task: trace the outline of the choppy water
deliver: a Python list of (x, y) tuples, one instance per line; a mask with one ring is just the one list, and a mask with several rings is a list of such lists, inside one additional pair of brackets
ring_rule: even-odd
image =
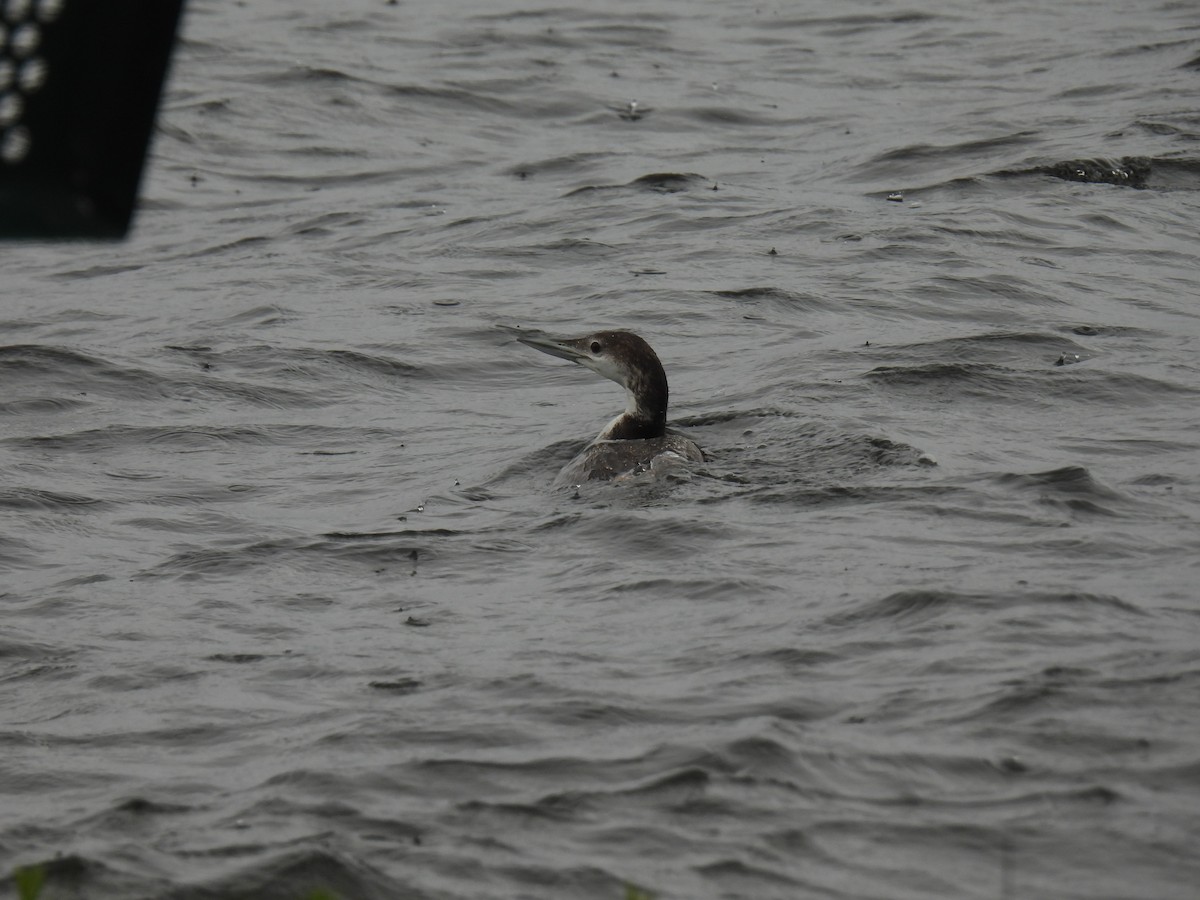
[[(1200, 219), (1200, 26), (1193, 3), (693, 3), (202, 3), (191, 4), (134, 238), (124, 245), (10, 245), (0, 249), (0, 610), (0, 867), (46, 863), (52, 898), (299, 898), (321, 887), (348, 898), (622, 898), (630, 884), (663, 898), (1195, 898), (1200, 880), (1200, 397), (1197, 230)], [(514, 343), (495, 324), (573, 331), (630, 327), (654, 343), (673, 381), (672, 417), (710, 456), (689, 479), (554, 492), (555, 472), (623, 403), (615, 386)]]

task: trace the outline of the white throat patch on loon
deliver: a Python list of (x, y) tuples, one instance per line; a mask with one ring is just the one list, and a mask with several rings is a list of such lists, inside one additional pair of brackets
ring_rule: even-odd
[[(657, 456), (666, 454), (692, 461), (703, 461), (703, 454), (691, 439), (667, 430), (666, 421), (669, 393), (667, 378), (658, 356), (644, 339), (629, 331), (603, 331), (576, 338), (556, 337), (539, 332), (499, 326), (522, 343), (547, 354), (577, 363), (622, 386), (628, 395), (626, 409), (606, 426), (594, 441), (568, 469), (580, 470), (584, 479), (614, 477), (626, 471), (649, 466)], [(627, 469), (618, 470), (627, 461)], [(594, 459), (586, 461), (589, 452)]]

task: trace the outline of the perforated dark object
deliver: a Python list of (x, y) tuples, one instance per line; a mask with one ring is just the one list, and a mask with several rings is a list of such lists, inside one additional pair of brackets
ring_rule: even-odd
[(136, 203), (137, 190), (183, 0), (0, 0), (0, 237), (122, 237), (127, 232)]

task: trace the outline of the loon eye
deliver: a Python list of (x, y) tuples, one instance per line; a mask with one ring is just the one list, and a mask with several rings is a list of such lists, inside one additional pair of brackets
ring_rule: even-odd
[(596, 341), (593, 341), (590, 346), (590, 349), (593, 354), (598, 354), (602, 348), (600, 342)]

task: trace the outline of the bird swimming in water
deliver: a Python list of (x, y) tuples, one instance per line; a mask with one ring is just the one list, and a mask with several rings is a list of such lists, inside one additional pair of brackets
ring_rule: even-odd
[(702, 462), (704, 457), (698, 445), (688, 438), (665, 428), (669, 393), (666, 375), (658, 356), (644, 339), (629, 331), (603, 331), (575, 338), (566, 338), (501, 326), (523, 344), (548, 354), (577, 363), (621, 385), (627, 392), (626, 410), (613, 419), (587, 447), (564, 468), (556, 480), (557, 485), (571, 485), (590, 480), (607, 480), (640, 473), (683, 461)]

